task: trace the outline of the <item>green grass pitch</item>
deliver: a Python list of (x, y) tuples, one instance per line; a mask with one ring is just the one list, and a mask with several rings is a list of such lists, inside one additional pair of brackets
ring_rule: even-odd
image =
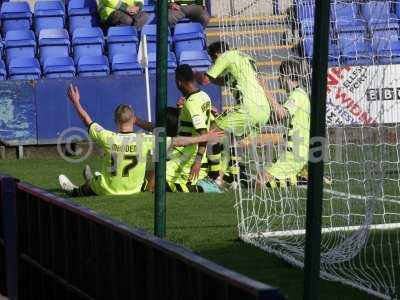
[[(235, 214), (233, 206), (234, 194), (176, 194), (168, 193), (167, 198), (167, 239), (189, 248), (203, 256), (224, 266), (271, 285), (279, 287), (287, 299), (302, 299), (303, 271), (291, 266), (282, 260), (259, 249), (238, 240)], [(61, 196), (65, 196), (59, 189), (57, 177), (61, 173), (70, 177), (73, 182), (77, 184), (82, 183), (82, 171), (84, 164), (72, 164), (56, 158), (42, 159), (5, 160), (0, 161), (0, 173), (12, 175)], [(153, 232), (153, 195), (149, 193), (143, 193), (134, 196), (106, 197), (93, 197), (70, 199), (73, 201), (116, 219)], [(338, 299), (342, 300), (349, 299), (376, 299), (353, 288), (332, 282), (321, 281), (321, 299)], [(96, 169), (99, 161), (93, 158), (86, 162)]]

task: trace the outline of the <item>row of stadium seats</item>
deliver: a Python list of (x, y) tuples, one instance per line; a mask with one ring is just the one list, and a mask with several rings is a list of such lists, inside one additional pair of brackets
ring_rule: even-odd
[[(366, 1), (361, 3), (355, 2), (349, 2), (335, 1), (331, 6), (331, 12), (332, 26), (330, 34), (329, 57), (329, 61), (330, 65), (362, 65), (377, 64), (400, 63), (400, 58), (399, 23), (400, 19), (396, 14), (400, 14), (400, 2), (376, 1)], [(315, 7), (313, 2), (305, 0), (297, 0), (297, 11), (298, 21), (301, 27), (302, 43), (305, 58), (312, 59), (314, 22), (313, 16)]]
[[(68, 32), (64, 29), (43, 29), (40, 33), (37, 43), (34, 33), (29, 30), (14, 30), (7, 32), (4, 45), (4, 50), (10, 79), (29, 79), (41, 77), (38, 70), (42, 64), (44, 77), (66, 77), (75, 76), (74, 66), (76, 65), (79, 76), (100, 76), (109, 74), (108, 60), (104, 55), (107, 49), (109, 59), (111, 63), (111, 71), (115, 74), (141, 74), (142, 70), (141, 66), (138, 62), (137, 56), (139, 41), (139, 37), (135, 28), (130, 26), (110, 27), (105, 40), (101, 29), (96, 27), (90, 28), (79, 28), (74, 31), (71, 41)], [(179, 64), (185, 63), (190, 65), (197, 70), (206, 70), (210, 65), (210, 58), (204, 49), (205, 45), (205, 36), (201, 25), (197, 23), (185, 23), (176, 25), (174, 36), (168, 40), (174, 41), (174, 47)], [(155, 72), (156, 25), (146, 25), (142, 31), (142, 35), (147, 35), (149, 59), (149, 72)], [(174, 52), (169, 52), (169, 71), (173, 72), (177, 63)], [(26, 76), (13, 76), (15, 67), (22, 72), (27, 68)], [(34, 59), (38, 56), (40, 63)], [(72, 53), (73, 60), (69, 57)]]
[(66, 15), (64, 2), (53, 0), (51, 1), (36, 1), (34, 8), (34, 14), (31, 13), (30, 7), (27, 2), (4, 2), (1, 7), (0, 16), (2, 25), (1, 29), (3, 36), (10, 30), (28, 30), (33, 27), (36, 35), (39, 36), (41, 29), (65, 28), (67, 24), (69, 31), (72, 35), (76, 28), (99, 26), (99, 21), (97, 13), (97, 6), (96, 1), (90, 0), (70, 0), (68, 3), (67, 13)]
[[(330, 40), (329, 49), (329, 64), (332, 66), (339, 65), (343, 66), (350, 65), (360, 65), (383, 64), (395, 64), (400, 63), (400, 41), (397, 39), (391, 39), (385, 36), (381, 39), (372, 40), (366, 39), (362, 36), (354, 36), (346, 34), (348, 36), (341, 36), (341, 38), (336, 41)], [(305, 57), (311, 60), (313, 52), (313, 37), (304, 38), (303, 43)]]
[[(361, 3), (353, 2), (340, 2), (338, 1), (331, 4), (331, 8), (332, 30), (335, 32), (344, 32), (365, 31), (369, 30), (371, 32), (388, 29), (393, 30), (399, 30), (400, 12), (400, 1), (399, 3), (384, 1), (370, 1)], [(303, 34), (312, 34), (314, 29), (314, 14), (315, 4), (306, 0), (297, 0), (297, 17)]]

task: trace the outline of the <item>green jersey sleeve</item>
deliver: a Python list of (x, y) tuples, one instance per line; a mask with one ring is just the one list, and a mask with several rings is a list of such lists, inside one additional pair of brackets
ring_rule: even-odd
[(192, 122), (193, 126), (196, 130), (203, 129), (207, 129), (208, 127), (206, 123), (207, 120), (205, 120), (204, 115), (203, 109), (202, 105), (205, 105), (205, 103), (199, 103), (199, 101), (195, 101), (191, 100), (192, 101), (186, 101), (185, 104), (186, 108), (190, 115)]
[(283, 107), (288, 111), (290, 116), (292, 116), (296, 113), (298, 106), (298, 104), (296, 102), (296, 98), (294, 97), (289, 97), (287, 101), (284, 103)]
[(90, 138), (95, 142), (104, 147), (106, 145), (112, 143), (112, 140), (113, 132), (106, 130), (100, 125), (98, 123), (94, 122), (95, 123), (90, 124), (88, 129)]
[(208, 76), (214, 79), (215, 79), (221, 76), (225, 72), (229, 65), (229, 61), (227, 57), (226, 53), (217, 58), (214, 64), (211, 68), (206, 74)]

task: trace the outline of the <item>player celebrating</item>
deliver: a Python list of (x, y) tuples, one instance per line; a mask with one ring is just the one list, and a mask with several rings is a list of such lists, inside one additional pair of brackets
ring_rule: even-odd
[[(183, 64), (178, 67), (175, 74), (177, 87), (182, 93), (185, 99), (179, 114), (179, 130), (178, 134), (181, 136), (197, 136), (205, 133), (209, 131), (212, 119), (211, 108), (211, 101), (208, 95), (203, 91), (199, 90), (195, 80), (194, 74), (190, 66)], [(177, 191), (184, 192), (196, 191), (195, 186), (199, 179), (204, 179), (207, 175), (206, 143), (203, 142), (196, 145), (175, 148), (170, 155), (167, 164), (167, 177), (168, 189), (173, 192)], [(205, 192), (209, 191), (209, 187), (203, 180), (200, 184)]]
[[(129, 105), (119, 105), (116, 109), (114, 115), (115, 121), (118, 128), (118, 132), (113, 132), (106, 130), (92, 120), (89, 115), (80, 104), (80, 97), (78, 89), (71, 85), (68, 91), (68, 97), (75, 108), (78, 114), (88, 128), (90, 138), (101, 146), (104, 152), (104, 157), (100, 173), (89, 180), (80, 187), (76, 186), (64, 175), (59, 175), (59, 182), (63, 190), (74, 196), (107, 195), (126, 195), (140, 192), (143, 187), (146, 168), (146, 160), (154, 145), (154, 137), (149, 135), (139, 134), (134, 134), (133, 129), (135, 122), (135, 118), (133, 110)], [(211, 132), (204, 135), (195, 137), (178, 137), (169, 142), (174, 146), (179, 146), (196, 143), (207, 142), (208, 140), (217, 138), (221, 133)]]
[(224, 42), (215, 42), (208, 47), (208, 52), (214, 63), (210, 70), (206, 74), (197, 73), (196, 76), (199, 82), (204, 85), (211, 83), (219, 85), (227, 85), (232, 91), (237, 103), (232, 111), (223, 114), (216, 118), (216, 123), (220, 129), (234, 133), (237, 136), (242, 136), (248, 126), (252, 127), (261, 126), (268, 122), (270, 115), (270, 106), (263, 89), (258, 80), (258, 76), (255, 61), (249, 56), (236, 50), (229, 50), (228, 45)]
[[(270, 187), (275, 187), (279, 186), (283, 183), (297, 184), (301, 171), (307, 168), (309, 145), (310, 117), (310, 101), (307, 93), (301, 86), (302, 68), (300, 62), (291, 60), (281, 62), (280, 69), (280, 80), (282, 87), (286, 90), (289, 95), (287, 99), (282, 106), (267, 89), (265, 91), (270, 101), (272, 109), (275, 113), (278, 120), (287, 122), (287, 133), (285, 136), (287, 143), (286, 151), (280, 155), (277, 161), (268, 168), (261, 175), (262, 182), (265, 182)], [(259, 141), (264, 139), (258, 137)]]

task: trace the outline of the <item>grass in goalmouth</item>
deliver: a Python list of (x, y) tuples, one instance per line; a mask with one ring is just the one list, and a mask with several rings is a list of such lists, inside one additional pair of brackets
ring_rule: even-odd
[[(167, 239), (189, 248), (203, 256), (222, 265), (266, 283), (280, 288), (287, 299), (300, 299), (302, 294), (303, 274), (301, 270), (286, 263), (277, 257), (238, 240), (236, 215), (234, 209), (234, 195), (230, 193), (208, 195), (204, 198), (204, 194), (179, 194), (167, 193)], [(66, 197), (59, 190), (57, 176), (62, 173), (67, 175), (76, 183), (82, 183), (82, 171), (84, 164), (71, 164), (59, 159), (25, 159), (21, 160), (3, 160), (0, 164), (0, 173), (5, 173), (16, 177), (61, 196)], [(149, 193), (143, 193), (132, 196), (106, 197), (91, 197), (72, 199), (72, 201), (123, 222), (153, 232), (153, 195)], [(323, 280), (321, 284), (321, 299), (333, 300), (338, 299), (342, 300), (375, 299), (351, 287)], [(99, 162), (96, 158), (86, 161), (95, 169)]]

